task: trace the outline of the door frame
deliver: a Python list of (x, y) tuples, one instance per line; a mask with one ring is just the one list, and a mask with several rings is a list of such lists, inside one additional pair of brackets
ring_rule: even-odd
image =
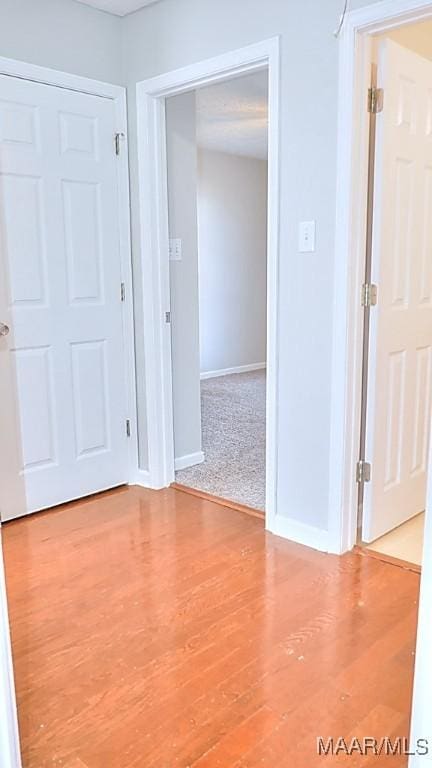
[(369, 115), (366, 107), (370, 76), (372, 45), (371, 35), (412, 23), (432, 18), (432, 0), (383, 0), (347, 14), (340, 41), (339, 60), (339, 90), (335, 263), (332, 378), (329, 509), (329, 535), (333, 551), (341, 553), (351, 550), (357, 541), (358, 489), (356, 478), (356, 466), (359, 456), (361, 412), (361, 387), (363, 356), (363, 308), (361, 304), (361, 290), (365, 271), (367, 195), (369, 138), (368, 131)]
[[(419, 739), (428, 739), (429, 747), (429, 754), (423, 757), (417, 755), (410, 757), (409, 768), (432, 768), (432, 720), (430, 712), (430, 695), (432, 675), (431, 650), (432, 644), (432, 623), (430, 619), (432, 612), (432, 557), (425, 557), (422, 569), (416, 651), (415, 672), (413, 696), (413, 705), (411, 721), (411, 743), (413, 752)], [(425, 546), (432, 546), (432, 440), (429, 453), (428, 474), (428, 484), (425, 531), (424, 536)]]
[[(0, 74), (41, 84), (57, 87), (68, 90), (113, 100), (115, 112), (115, 131), (121, 135), (120, 151), (117, 166), (117, 194), (119, 217), (119, 246), (122, 281), (125, 286), (125, 300), (122, 306), (122, 316), (124, 351), (125, 417), (129, 419), (131, 438), (128, 442), (128, 483), (134, 482), (138, 465), (137, 411), (135, 365), (132, 264), (131, 255), (129, 177), (126, 88), (120, 86), (7, 58), (0, 57)], [(113, 152), (115, 149), (115, 139), (113, 135)]]
[(280, 131), (279, 107), (280, 70), (279, 37), (276, 37), (139, 82), (136, 87), (140, 216), (140, 237), (142, 272), (144, 342), (146, 362), (146, 395), (149, 465), (149, 486), (156, 489), (169, 486), (175, 479), (172, 388), (171, 327), (165, 321), (165, 313), (170, 310), (168, 240), (168, 208), (165, 104), (166, 98), (241, 75), (268, 68), (269, 76), (269, 145), (268, 168), (267, 332), (266, 475), (266, 527), (271, 528), (276, 515), (277, 421), (278, 275), (279, 245), (279, 153)]

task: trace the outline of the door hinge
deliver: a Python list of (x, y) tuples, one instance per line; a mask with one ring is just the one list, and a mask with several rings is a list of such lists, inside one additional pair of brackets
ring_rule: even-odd
[(384, 101), (384, 89), (380, 88), (374, 86), (368, 89), (368, 112), (373, 114), (377, 114), (383, 111)]
[(130, 419), (126, 419), (126, 436), (129, 438), (131, 435), (131, 424)]
[(115, 135), (115, 152), (118, 157), (120, 154), (120, 146), (121, 140), (125, 138), (125, 134), (122, 132), (117, 132)]
[(171, 313), (172, 312), (168, 311), (166, 312), (165, 313), (165, 323), (170, 324), (171, 322)]
[(363, 483), (370, 482), (371, 476), (371, 464), (363, 460), (362, 460), (357, 463), (356, 470), (356, 480), (358, 484)]
[(125, 300), (126, 293), (125, 288), (125, 283), (123, 282), (121, 282), (121, 291), (120, 289), (121, 302), (124, 302)]
[(377, 285), (370, 283), (365, 283), (362, 287), (362, 292), (361, 303), (363, 307), (371, 307), (377, 305), (378, 292)]

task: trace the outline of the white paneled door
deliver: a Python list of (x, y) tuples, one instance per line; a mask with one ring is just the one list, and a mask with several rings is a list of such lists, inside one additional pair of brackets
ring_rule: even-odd
[(390, 41), (381, 43), (379, 54), (379, 83), (384, 89), (384, 108), (377, 118), (376, 186), (372, 264), (372, 281), (378, 284), (378, 305), (371, 310), (371, 334), (366, 449), (366, 458), (372, 465), (371, 482), (366, 484), (363, 517), (363, 537), (366, 542), (372, 541), (425, 509), (428, 450), (432, 397), (432, 63)]
[[(0, 244), (4, 275), (3, 302), (0, 295), (0, 321), (11, 327), (9, 335), (0, 341), (0, 355), (6, 355), (16, 382), (21, 439), (20, 474), (24, 479), (28, 513), (127, 482), (126, 396), (123, 345), (118, 205), (114, 105), (112, 100), (6, 76), (0, 76)], [(17, 514), (12, 510), (2, 510), (4, 520)], [(1, 449), (8, 449), (3, 435)]]

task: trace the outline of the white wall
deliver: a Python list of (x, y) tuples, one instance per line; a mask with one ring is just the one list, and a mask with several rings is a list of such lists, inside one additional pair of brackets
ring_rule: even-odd
[[(281, 515), (324, 530), (328, 524), (329, 483), (330, 397), (334, 260), (338, 54), (338, 46), (333, 34), (341, 9), (341, 0), (328, 0), (318, 3), (314, 0), (235, 0), (165, 0), (121, 20), (124, 76), (129, 86), (130, 124), (133, 134), (135, 109), (135, 87), (137, 81), (277, 35), (281, 41), (281, 219), (279, 272), (281, 293), (280, 311), (278, 428), (279, 464), (277, 468), (277, 510)], [(297, 229), (299, 220), (317, 220), (317, 252), (312, 255), (299, 255), (297, 248)], [(134, 258), (139, 259), (139, 219), (137, 205), (137, 177), (135, 171), (132, 176)], [(136, 164), (136, 136), (131, 135), (132, 166)]]
[[(332, 300), (334, 269), (334, 245), (338, 45), (332, 34), (341, 11), (341, 1), (291, 0), (220, 0), (164, 0), (120, 20), (69, 0), (2, 0), (0, 10), (0, 54), (113, 82), (125, 80), (129, 86), (133, 233), (137, 312), (141, 315), (139, 252), (139, 218), (136, 169), (135, 86), (138, 80), (279, 34), (282, 52), (281, 75), (281, 242), (279, 272), (281, 290), (279, 368), (279, 458), (277, 500), (280, 514), (324, 530), (328, 524), (328, 461), (330, 425), (330, 379), (332, 348)], [(314, 218), (317, 222), (317, 252), (309, 257), (297, 252), (297, 222)], [(144, 363), (142, 335), (139, 326), (136, 334), (140, 427), (145, 432)], [(147, 444), (145, 438), (140, 445), (140, 466), (147, 467)], [(368, 0), (352, 0), (352, 9), (367, 4)], [(116, 43), (121, 29), (121, 58)], [(124, 75), (118, 77), (121, 61)]]
[(196, 105), (194, 93), (188, 93), (168, 99), (166, 104), (169, 223), (170, 237), (182, 239), (182, 261), (170, 261), (171, 325), (174, 426), (174, 452), (177, 459), (201, 452), (201, 415), (200, 392), (198, 283), (197, 187)]
[(198, 219), (200, 355), (202, 372), (215, 371), (266, 361), (266, 291), (267, 225), (267, 161), (201, 149), (198, 153)]
[(411, 750), (415, 752), (418, 739), (427, 739), (429, 743), (429, 755), (425, 757), (410, 757), (409, 768), (431, 768), (432, 762), (432, 724), (431, 705), (432, 659), (431, 651), (432, 643), (432, 559), (430, 555), (432, 548), (432, 442), (429, 449), (428, 474), (428, 482), (424, 539), (422, 572), (419, 608), (415, 670), (413, 706), (411, 728)]
[(85, 5), (68, 0), (0, 0), (0, 55), (47, 67), (113, 83), (121, 83), (120, 19)]

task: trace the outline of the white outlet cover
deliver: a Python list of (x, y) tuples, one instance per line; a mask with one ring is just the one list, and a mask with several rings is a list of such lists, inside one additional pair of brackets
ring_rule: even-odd
[(169, 242), (169, 259), (172, 261), (182, 261), (182, 242), (181, 238), (171, 238)]
[(298, 247), (300, 253), (310, 253), (315, 252), (316, 238), (316, 222), (313, 220), (307, 221), (300, 222), (299, 227), (299, 238)]

